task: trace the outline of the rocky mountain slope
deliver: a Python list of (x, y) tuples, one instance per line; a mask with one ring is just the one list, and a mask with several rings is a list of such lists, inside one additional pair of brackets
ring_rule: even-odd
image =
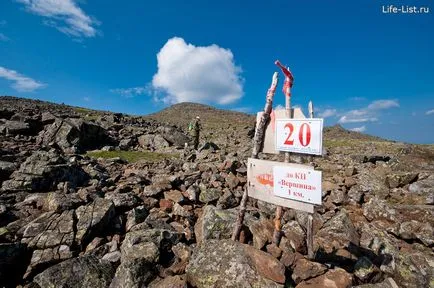
[[(316, 208), (313, 219), (315, 258), (308, 259), (305, 239), (307, 214), (284, 208), (281, 243), (272, 245), (274, 206), (253, 199), (249, 200), (240, 242), (231, 242), (230, 238), (242, 193), (246, 184), (246, 162), (250, 155), (254, 117), (245, 114), (220, 110), (197, 104), (178, 104), (153, 115), (137, 117), (11, 97), (0, 97), (0, 287), (313, 287), (434, 287), (434, 146), (391, 142), (346, 130), (338, 126), (325, 129), (325, 156), (304, 159), (323, 172), (323, 205)], [(186, 133), (187, 123), (196, 115), (200, 115), (205, 129), (199, 151), (184, 148), (184, 143), (192, 140)], [(282, 156), (260, 155), (263, 159), (282, 160)]]

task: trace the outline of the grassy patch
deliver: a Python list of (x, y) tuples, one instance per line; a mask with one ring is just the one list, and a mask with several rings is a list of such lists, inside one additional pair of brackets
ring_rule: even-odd
[(178, 158), (179, 156), (178, 154), (160, 153), (144, 151), (90, 151), (86, 153), (87, 156), (95, 158), (103, 158), (107, 159), (114, 158), (118, 157), (131, 163), (139, 161), (154, 162), (160, 161), (164, 159), (174, 158)]
[(81, 107), (76, 107), (74, 108), (76, 112), (84, 114), (84, 113), (88, 113), (93, 111), (90, 109), (85, 108)]

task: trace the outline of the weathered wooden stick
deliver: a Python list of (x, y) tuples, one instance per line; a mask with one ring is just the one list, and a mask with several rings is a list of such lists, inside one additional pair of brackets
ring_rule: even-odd
[[(283, 88), (283, 92), (285, 96), (285, 109), (287, 118), (292, 118), (291, 103), (291, 88), (293, 84), (294, 79), (292, 74), (289, 69), (290, 68), (284, 67), (278, 60), (274, 63), (280, 67), (285, 76), (285, 79)], [(281, 220), (283, 212), (283, 208), (281, 206), (277, 206), (275, 214), (274, 224), (273, 243), (279, 245), (281, 238)], [(290, 155), (289, 152), (285, 152), (285, 163), (289, 163), (290, 159)]]
[(314, 258), (313, 245), (313, 215), (310, 213), (309, 213), (307, 221), (306, 234), (307, 239), (306, 240), (308, 253), (308, 257), (309, 259), (313, 259)]
[[(308, 218), (306, 230), (306, 234), (307, 240), (306, 238), (307, 244), (308, 256), (309, 260), (314, 258), (313, 245), (313, 215), (309, 213)], [(309, 101), (308, 109), (309, 111), (309, 116), (310, 118), (314, 118), (314, 110), (312, 101)], [(309, 156), (309, 159), (311, 163), (312, 161), (312, 156)]]
[[(267, 92), (265, 108), (260, 120), (256, 127), (255, 134), (253, 141), (252, 158), (257, 159), (259, 153), (262, 149), (265, 133), (266, 127), (269, 121), (272, 108), (273, 99), (277, 85), (278, 81), (278, 74), (276, 71), (273, 75), (271, 85)], [(247, 186), (244, 190), (240, 205), (240, 208), (236, 224), (235, 225), (231, 240), (235, 241), (238, 239), (242, 226), (244, 218), (248, 196), (248, 191)]]
[(263, 142), (264, 140), (266, 127), (268, 123), (270, 118), (270, 114), (272, 110), (272, 105), (274, 96), (278, 81), (278, 74), (276, 71), (273, 75), (271, 85), (267, 92), (266, 103), (264, 108), (264, 112), (256, 128), (253, 142), (252, 157), (253, 158), (257, 159), (259, 153), (262, 149)]

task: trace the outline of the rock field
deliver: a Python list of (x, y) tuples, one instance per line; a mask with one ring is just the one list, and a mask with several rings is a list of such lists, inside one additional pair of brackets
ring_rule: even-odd
[[(325, 154), (321, 157), (293, 157), (294, 161), (308, 161), (323, 173), (323, 205), (315, 209), (313, 220), (315, 258), (308, 260), (306, 242), (307, 213), (284, 208), (282, 223), (282, 238), (278, 246), (272, 243), (275, 206), (250, 198), (239, 243), (230, 240), (242, 194), (247, 182), (246, 163), (250, 156), (254, 131), (254, 117), (243, 113), (219, 110), (199, 104), (181, 103), (155, 114), (142, 117), (93, 110), (12, 97), (2, 96), (0, 100), (0, 287), (195, 287), (354, 287), (434, 287), (434, 145), (418, 145), (394, 142), (346, 130), (338, 126), (325, 128)], [(201, 116), (204, 128), (199, 151), (184, 148), (184, 143), (192, 140), (186, 130), (187, 122), (196, 115)], [(261, 155), (262, 159), (283, 161), (283, 155)]]

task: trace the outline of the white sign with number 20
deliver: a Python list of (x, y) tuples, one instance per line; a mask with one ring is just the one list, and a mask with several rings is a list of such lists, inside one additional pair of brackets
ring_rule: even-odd
[(311, 118), (309, 119), (276, 119), (276, 150), (281, 151), (299, 153), (307, 154), (322, 155), (322, 146), (323, 118)]

